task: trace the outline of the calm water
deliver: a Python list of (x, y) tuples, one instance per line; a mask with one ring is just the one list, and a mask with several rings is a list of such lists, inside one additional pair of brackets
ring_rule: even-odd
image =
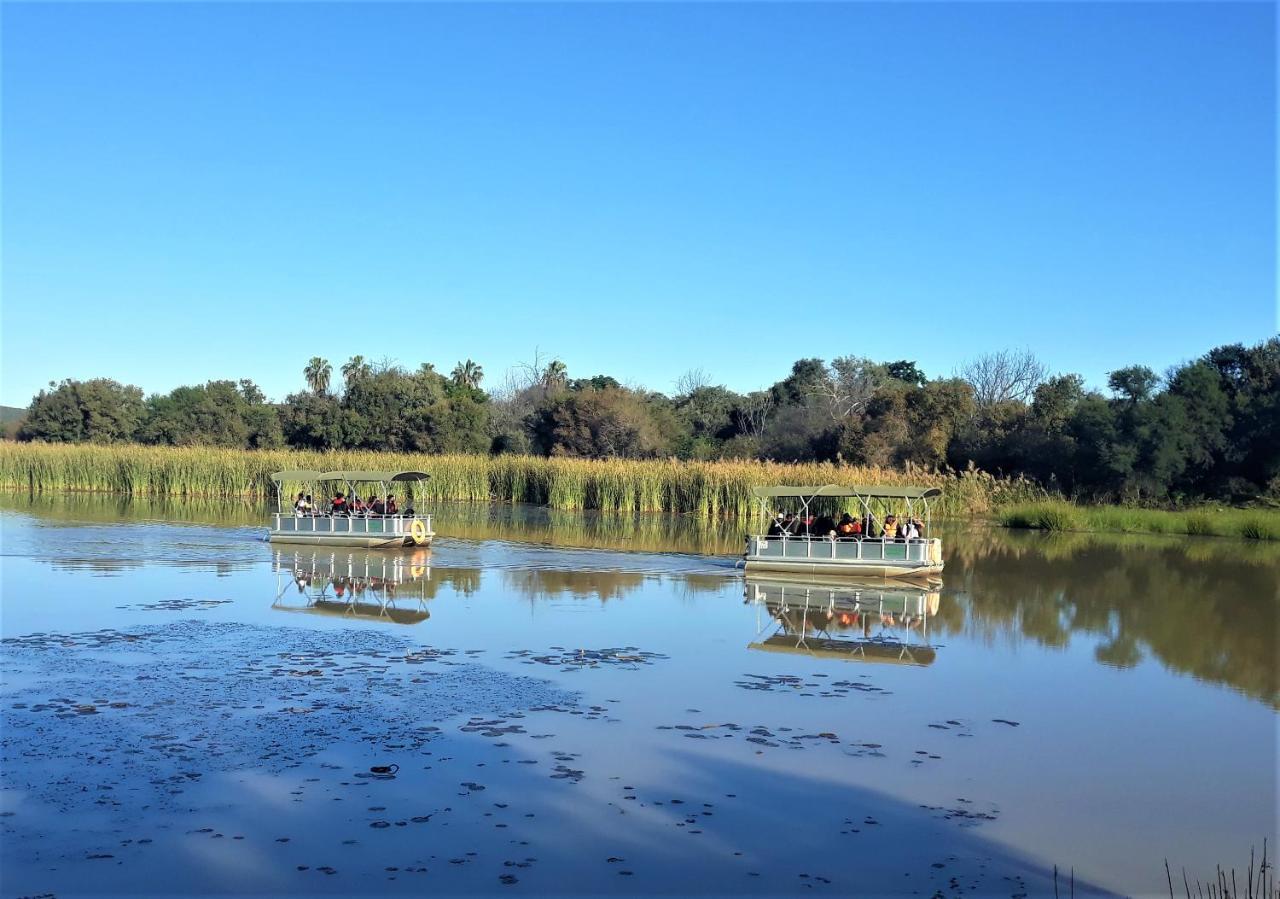
[(345, 894), (493, 892), (1009, 895), (1052, 893), (1052, 866), (1074, 871), (1076, 891), (1166, 895), (1164, 860), (1207, 879), (1217, 864), (1245, 866), (1251, 846), (1276, 845), (1279, 550), (1232, 541), (1028, 535), (983, 529), (947, 532), (948, 572), (935, 589), (870, 582), (850, 589), (746, 579), (734, 567), (737, 530), (658, 518), (608, 519), (527, 509), (439, 508), (435, 547), (412, 553), (326, 552), (266, 545), (257, 509), (136, 504), (99, 499), (34, 503), (0, 499), (3, 558), (0, 812), (3, 894)]

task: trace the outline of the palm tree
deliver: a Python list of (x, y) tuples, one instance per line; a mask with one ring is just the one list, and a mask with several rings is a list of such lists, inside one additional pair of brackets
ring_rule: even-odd
[(465, 362), (459, 362), (455, 367), (451, 375), (453, 382), (457, 385), (475, 389), (479, 387), (484, 375), (482, 367), (468, 358)]
[(564, 386), (567, 382), (567, 368), (563, 362), (559, 360), (554, 360), (548, 364), (544, 370), (542, 379), (544, 387), (549, 389)]
[(327, 360), (317, 356), (312, 358), (304, 369), (304, 377), (309, 388), (316, 394), (322, 394), (328, 391), (332, 371), (332, 367)]
[(346, 363), (342, 366), (341, 371), (345, 382), (348, 386), (356, 380), (369, 374), (371, 370), (370, 366), (366, 363), (362, 355), (355, 355)]

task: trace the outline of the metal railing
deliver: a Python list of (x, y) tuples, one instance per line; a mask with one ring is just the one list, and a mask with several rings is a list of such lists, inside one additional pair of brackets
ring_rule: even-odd
[[(921, 538), (909, 539), (812, 537), (803, 535), (785, 535), (781, 536), (753, 535), (748, 538), (748, 556), (761, 558), (806, 559), (824, 561), (908, 561), (924, 562), (929, 560), (929, 547), (935, 538)], [(771, 551), (776, 544), (778, 552)]]
[(427, 531), (431, 532), (431, 515), (362, 516), (358, 515), (304, 515), (288, 513), (272, 513), (273, 519), (272, 531), (279, 533), (322, 533), (349, 534), (353, 533), (403, 535), (411, 533), (413, 521), (424, 521)]

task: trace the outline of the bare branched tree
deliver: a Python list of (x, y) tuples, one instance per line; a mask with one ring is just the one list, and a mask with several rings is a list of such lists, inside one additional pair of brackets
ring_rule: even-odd
[(697, 367), (687, 371), (675, 380), (675, 396), (689, 396), (699, 389), (712, 386), (712, 378), (703, 368)]
[(1015, 401), (1026, 402), (1032, 397), (1037, 386), (1044, 382), (1048, 374), (1048, 368), (1028, 349), (1018, 350), (1005, 350), (981, 355), (958, 368), (957, 375), (973, 386), (976, 404), (979, 409), (988, 408), (1002, 401)]
[(770, 391), (756, 391), (747, 395), (738, 409), (736, 415), (738, 429), (741, 434), (758, 439), (762, 436), (766, 428), (769, 418), (774, 408), (774, 398)]
[(862, 357), (844, 356), (833, 360), (824, 377), (813, 389), (813, 393), (824, 400), (831, 418), (836, 421), (862, 412), (888, 377), (885, 366)]
[(516, 385), (516, 392), (529, 389), (542, 383), (544, 371), (547, 365), (546, 355), (536, 346), (531, 360), (519, 363), (508, 371), (507, 378), (508, 382)]

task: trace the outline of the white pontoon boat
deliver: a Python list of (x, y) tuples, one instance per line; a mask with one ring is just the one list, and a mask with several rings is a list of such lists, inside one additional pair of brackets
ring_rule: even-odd
[[(387, 512), (389, 488), (395, 484), (423, 482), (431, 476), (423, 472), (345, 471), (318, 472), (306, 470), (278, 471), (272, 474), (277, 500), (277, 511), (273, 514), (269, 537), (271, 542), (315, 545), (378, 548), (409, 546), (429, 546), (434, 535), (430, 517), (411, 510)], [(366, 509), (334, 509), (320, 488), (343, 486), (343, 497), (355, 497), (361, 484), (377, 486), (377, 492), (368, 496), (378, 498), (377, 513), (373, 502)], [(284, 508), (288, 498), (284, 496), (286, 484), (312, 498), (308, 508)]]
[[(745, 571), (754, 574), (773, 572), (800, 576), (923, 577), (940, 574), (943, 568), (941, 540), (930, 537), (931, 528), (930, 500), (942, 494), (938, 488), (886, 487), (850, 487), (829, 485), (757, 487), (752, 490), (771, 523), (769, 532), (746, 536)], [(842, 513), (853, 513), (860, 533), (847, 537), (814, 531), (815, 522), (827, 515), (832, 522)], [(898, 516), (915, 526), (917, 536), (886, 535), (885, 522)], [(778, 506), (791, 503), (798, 507), (790, 524), (784, 527)]]

